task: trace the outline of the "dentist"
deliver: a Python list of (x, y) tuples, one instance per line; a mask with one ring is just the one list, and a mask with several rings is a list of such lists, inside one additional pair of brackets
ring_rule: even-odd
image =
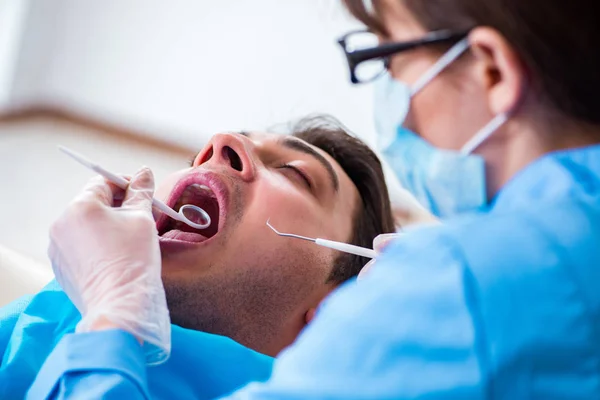
[[(270, 381), (250, 385), (229, 397), (233, 399), (439, 399), (600, 398), (600, 95), (600, 28), (597, 4), (592, 0), (345, 0), (347, 8), (370, 28), (371, 33), (352, 33), (341, 39), (354, 82), (375, 81), (377, 121), (382, 149), (404, 185), (437, 215), (445, 218), (445, 224), (412, 230), (388, 247), (362, 281), (348, 283), (327, 299), (313, 322), (290, 348), (277, 359)], [(146, 398), (145, 360), (155, 346), (166, 348), (168, 337), (160, 333), (168, 318), (160, 278), (160, 262), (148, 198), (153, 190), (152, 176), (146, 169), (133, 179), (121, 208), (110, 208), (116, 189), (101, 181), (95, 181), (54, 226), (50, 253), (58, 280), (88, 321), (81, 332), (65, 337), (55, 348), (30, 391), (30, 398)], [(92, 272), (96, 277), (93, 287), (86, 278)]]

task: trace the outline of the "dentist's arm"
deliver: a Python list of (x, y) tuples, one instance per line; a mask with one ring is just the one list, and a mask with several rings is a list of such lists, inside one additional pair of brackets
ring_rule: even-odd
[(47, 359), (35, 380), (27, 395), (27, 399), (79, 399), (83, 398), (98, 399), (126, 399), (130, 400), (149, 399), (147, 384), (145, 358), (139, 342), (134, 336), (122, 330), (116, 329), (85, 333), (78, 333), (67, 335), (62, 339)]

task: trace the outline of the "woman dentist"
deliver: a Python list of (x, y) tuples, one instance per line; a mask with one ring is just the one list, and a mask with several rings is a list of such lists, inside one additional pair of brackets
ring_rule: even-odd
[[(595, 0), (371, 0), (345, 0), (349, 10), (377, 34), (381, 43), (371, 48), (357, 47), (352, 34), (343, 39), (354, 81), (370, 80), (380, 71), (371, 67), (387, 66), (377, 80), (377, 117), (384, 151), (404, 184), (441, 217), (446, 217), (445, 224), (412, 230), (387, 249), (363, 280), (345, 285), (324, 303), (314, 321), (278, 360), (269, 382), (249, 385), (230, 399), (441, 399), (600, 398), (600, 129), (600, 27)], [(57, 278), (87, 320), (80, 332), (64, 338), (49, 358), (29, 394), (33, 398), (145, 398), (145, 355), (153, 355), (152, 347), (168, 348), (168, 335), (160, 333), (168, 319), (160, 278), (160, 264), (148, 200), (153, 190), (152, 177), (146, 169), (133, 179), (122, 210), (108, 207), (116, 190), (100, 180), (92, 184), (53, 227), (51, 254)], [(120, 240), (108, 240), (102, 232), (119, 232)], [(93, 273), (97, 284), (90, 286), (85, 278)]]

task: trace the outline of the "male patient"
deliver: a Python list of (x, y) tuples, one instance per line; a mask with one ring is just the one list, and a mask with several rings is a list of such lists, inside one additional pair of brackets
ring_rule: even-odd
[[(156, 215), (162, 257), (163, 279), (173, 327), (171, 358), (163, 365), (148, 369), (152, 395), (157, 398), (176, 397), (210, 398), (226, 394), (251, 380), (262, 380), (268, 377), (273, 356), (289, 345), (312, 318), (319, 303), (335, 287), (357, 274), (368, 260), (317, 246), (312, 243), (278, 236), (266, 226), (267, 219), (280, 230), (308, 236), (325, 238), (370, 247), (376, 235), (394, 230), (389, 200), (379, 160), (369, 148), (329, 120), (312, 118), (297, 125), (290, 136), (253, 132), (216, 134), (193, 160), (190, 167), (175, 173), (157, 188), (156, 195), (176, 209), (185, 203), (199, 205), (209, 213), (213, 223), (207, 229), (197, 230), (161, 215)], [(32, 299), (20, 300), (0, 310), (0, 355), (4, 354), (0, 368), (0, 398), (22, 397), (46, 357), (62, 335), (74, 329), (80, 315), (54, 282)]]

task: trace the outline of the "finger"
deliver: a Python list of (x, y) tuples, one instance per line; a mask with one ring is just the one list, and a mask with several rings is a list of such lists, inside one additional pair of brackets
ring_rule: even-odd
[(77, 200), (94, 201), (98, 201), (102, 204), (108, 206), (112, 206), (113, 202), (113, 199), (118, 192), (123, 190), (108, 182), (101, 176), (96, 176), (88, 181), (82, 192), (77, 196)]
[(386, 247), (394, 240), (400, 237), (403, 234), (393, 233), (391, 234), (382, 234), (377, 236), (373, 241), (373, 247), (377, 252), (381, 252)]
[(370, 261), (362, 268), (357, 277), (357, 280), (361, 280), (364, 279), (365, 275), (369, 273), (370, 269), (375, 265), (376, 259), (373, 259)]
[[(121, 207), (124, 199), (126, 191), (117, 187), (114, 197), (113, 198), (113, 202), (112, 206), (116, 208)], [(128, 175), (119, 175), (125, 179), (125, 180), (130, 181), (132, 177)], [(108, 184), (116, 187), (114, 183), (107, 181)]]
[(152, 172), (149, 168), (145, 167), (137, 172), (135, 176), (131, 179), (130, 184), (125, 194), (122, 207), (144, 209), (150, 212), (152, 211), (152, 200), (154, 192), (154, 177)]
[[(96, 177), (91, 179), (85, 187), (82, 193), (77, 198), (77, 200), (93, 201), (97, 200), (104, 205), (109, 205), (113, 207), (120, 207), (121, 204), (125, 196), (125, 190), (121, 188), (112, 182), (101, 176)], [(129, 181), (132, 177), (125, 175), (119, 175)]]

